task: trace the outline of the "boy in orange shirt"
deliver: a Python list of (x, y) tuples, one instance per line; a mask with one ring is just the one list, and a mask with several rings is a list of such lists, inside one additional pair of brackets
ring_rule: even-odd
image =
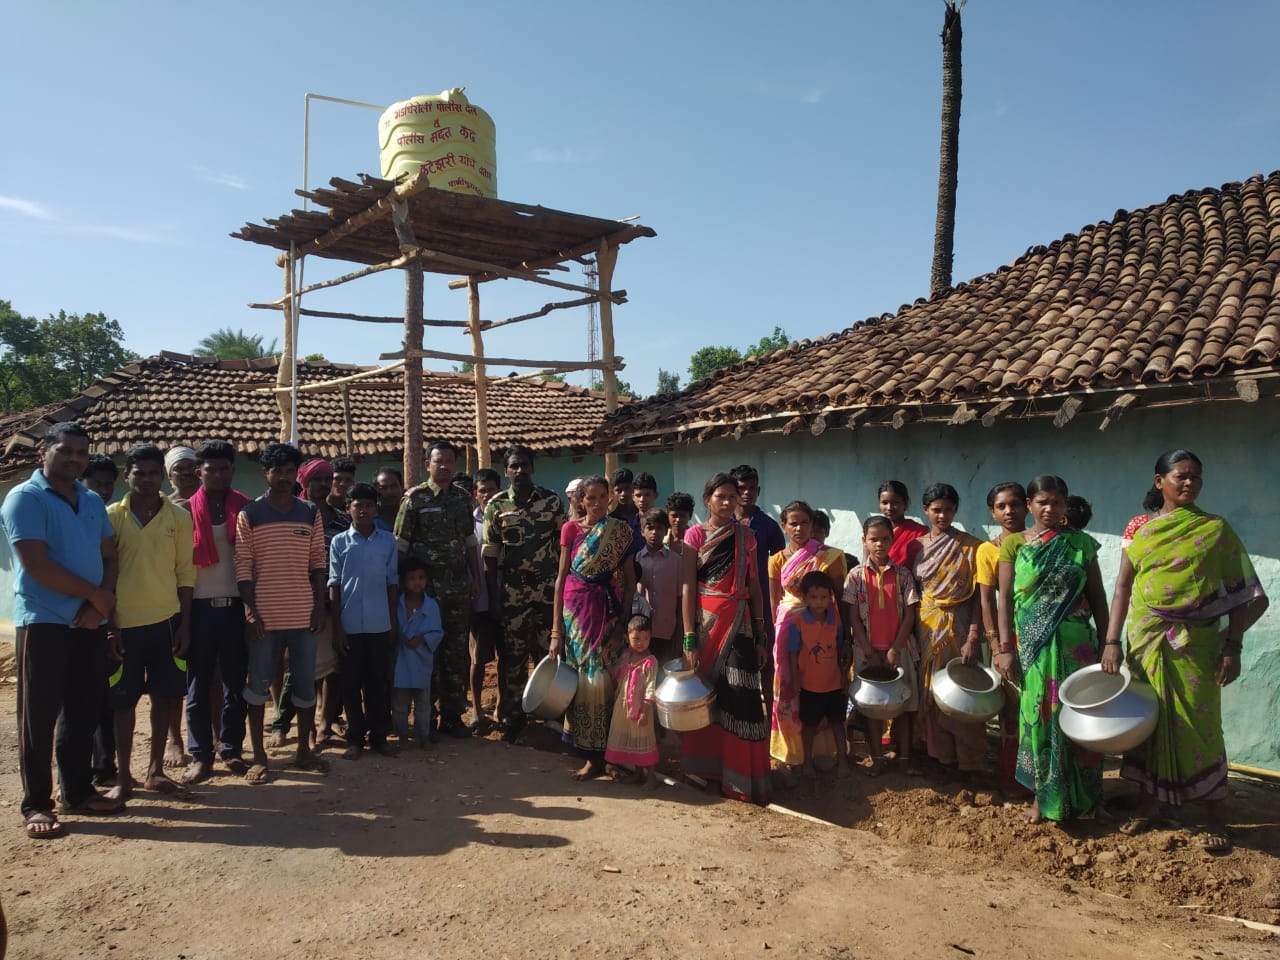
[(810, 778), (817, 777), (813, 762), (813, 746), (816, 735), (824, 719), (830, 724), (836, 740), (838, 762), (836, 776), (842, 780), (850, 776), (845, 729), (847, 710), (846, 674), (849, 666), (849, 651), (832, 603), (833, 587), (829, 577), (821, 571), (813, 571), (803, 576), (800, 586), (806, 607), (793, 616), (788, 627), (787, 649), (790, 657), (792, 674), (799, 681), (798, 710), (801, 723), (805, 775)]

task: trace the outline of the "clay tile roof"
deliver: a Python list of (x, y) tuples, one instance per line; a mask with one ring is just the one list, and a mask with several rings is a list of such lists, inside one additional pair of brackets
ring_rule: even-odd
[(726, 368), (672, 396), (663, 396), (618, 412), (596, 435), (599, 442), (656, 437), (693, 425), (838, 407), (993, 401), (1050, 392), (1122, 389), (1129, 386), (1189, 383), (1235, 370), (1277, 365), (1280, 360), (1280, 171), (1213, 189), (1195, 190), (1136, 211), (1117, 210), (1111, 220), (1089, 225), (1049, 245), (1032, 247), (1016, 262), (961, 285), (938, 299), (903, 305), (897, 313), (863, 321), (841, 332)]
[[(37, 463), (39, 442), (48, 426), (62, 420), (76, 420), (89, 431), (96, 451), (118, 455), (137, 443), (196, 445), (210, 439), (227, 439), (241, 453), (252, 454), (279, 437), (281, 416), (273, 396), (244, 389), (246, 383), (274, 386), (278, 359), (223, 361), (167, 353), (128, 364), (67, 401), (0, 418), (0, 478), (7, 478)], [(489, 440), (496, 451), (518, 442), (542, 453), (582, 453), (590, 450), (593, 432), (605, 418), (604, 393), (533, 379), (494, 378), (488, 382)], [(354, 455), (398, 454), (403, 448), (403, 377), (399, 371), (351, 384)], [(423, 396), (423, 437), (474, 445), (474, 386), (470, 374), (425, 374)], [(339, 391), (299, 394), (299, 443), (304, 454), (330, 457), (345, 454), (345, 428)], [(330, 380), (367, 369), (353, 365), (300, 362), (299, 384)]]

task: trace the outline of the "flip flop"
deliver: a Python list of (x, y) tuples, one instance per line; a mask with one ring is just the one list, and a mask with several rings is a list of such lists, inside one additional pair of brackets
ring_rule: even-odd
[(1210, 828), (1202, 831), (1198, 834), (1197, 840), (1202, 850), (1214, 854), (1225, 854), (1231, 852), (1233, 848), (1233, 842), (1225, 833), (1220, 830)]
[(252, 785), (258, 785), (267, 783), (269, 778), (268, 768), (266, 764), (252, 764), (243, 775), (246, 782)]
[(112, 799), (101, 793), (94, 793), (85, 800), (74, 806), (62, 804), (63, 811), (82, 815), (101, 816), (109, 816), (119, 814), (125, 810), (126, 804), (123, 799)]
[(37, 811), (27, 815), (24, 819), (25, 830), (28, 838), (35, 840), (45, 840), (52, 839), (62, 836), (64, 832), (63, 825), (54, 814), (41, 811)]
[(231, 774), (242, 776), (248, 771), (248, 766), (242, 758), (238, 757), (234, 757), (223, 761), (226, 768)]

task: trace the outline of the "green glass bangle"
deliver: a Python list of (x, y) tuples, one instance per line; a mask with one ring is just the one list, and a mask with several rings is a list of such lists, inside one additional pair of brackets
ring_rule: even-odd
[(685, 633), (683, 640), (683, 649), (686, 651), (696, 650), (697, 646), (697, 635), (693, 633)]

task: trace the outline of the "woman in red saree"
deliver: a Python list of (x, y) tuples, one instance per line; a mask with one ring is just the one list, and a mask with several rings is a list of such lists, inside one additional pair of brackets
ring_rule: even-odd
[(697, 628), (684, 636), (685, 659), (707, 685), (716, 691), (716, 721), (702, 730), (683, 734), (681, 764), (683, 771), (708, 781), (719, 781), (722, 793), (733, 798), (764, 804), (770, 799), (769, 724), (765, 709), (761, 676), (768, 641), (755, 559), (755, 541), (749, 529), (734, 518), (738, 500), (738, 485), (728, 474), (717, 473), (706, 484), (703, 497), (709, 520), (688, 529), (684, 541), (693, 548), (684, 554), (684, 622)]

